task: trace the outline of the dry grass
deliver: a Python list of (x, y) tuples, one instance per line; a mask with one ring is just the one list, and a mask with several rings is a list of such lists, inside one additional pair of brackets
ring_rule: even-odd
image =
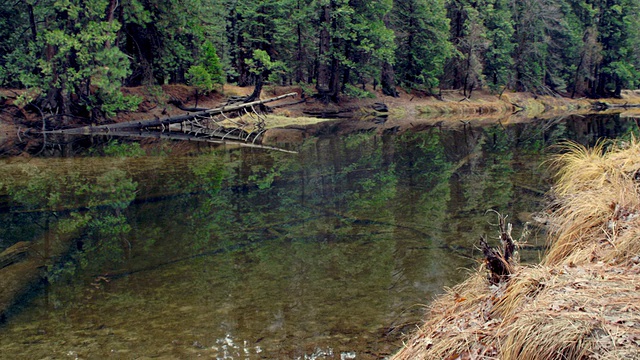
[(640, 194), (638, 186), (638, 177), (640, 169), (640, 143), (634, 140), (630, 143), (613, 144), (610, 151), (604, 153), (604, 143), (600, 143), (591, 149), (569, 144), (565, 146), (567, 151), (554, 159), (553, 166), (559, 170), (554, 191), (557, 197), (554, 209), (554, 232), (550, 240), (550, 249), (543, 263), (550, 265), (562, 263), (575, 264), (598, 261), (618, 263), (626, 263), (640, 253), (640, 242), (637, 235), (640, 230)]
[[(443, 101), (431, 100), (415, 107), (418, 113), (424, 116), (464, 115), (512, 114), (516, 111), (519, 116), (531, 118), (547, 114), (563, 114), (569, 112), (588, 112), (592, 111), (594, 101), (585, 99), (573, 99), (549, 96), (537, 96), (527, 93), (519, 93), (505, 92), (501, 96), (489, 94), (485, 92), (474, 93), (471, 99), (460, 100), (463, 94), (455, 93), (443, 93)], [(639, 102), (640, 99), (626, 100), (626, 104)]]
[(453, 101), (431, 102), (428, 104), (416, 106), (418, 113), (431, 116), (446, 115), (483, 115), (497, 113), (503, 114), (507, 113), (512, 114), (515, 110), (514, 106), (503, 101), (496, 100), (494, 101)]
[(518, 268), (509, 280), (496, 286), (489, 286), (484, 269), (480, 269), (467, 281), (453, 288), (431, 305), (426, 322), (392, 359), (640, 359), (640, 215), (639, 171), (640, 167), (640, 144), (635, 140), (629, 143), (609, 144), (609, 150), (603, 142), (590, 149), (573, 144), (566, 144), (562, 155), (557, 156), (550, 165), (558, 171), (550, 219), (554, 227), (549, 239), (550, 247), (541, 265)]

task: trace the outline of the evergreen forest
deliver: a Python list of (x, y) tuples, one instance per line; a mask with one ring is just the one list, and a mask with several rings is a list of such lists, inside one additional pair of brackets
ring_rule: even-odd
[(337, 100), (341, 95), (359, 96), (366, 85), (377, 87), (390, 96), (397, 96), (399, 89), (436, 95), (443, 89), (458, 89), (468, 95), (481, 88), (497, 93), (509, 90), (577, 97), (617, 97), (623, 89), (638, 87), (640, 77), (640, 0), (219, 0), (0, 0), (0, 87), (28, 89), (22, 96), (25, 103), (35, 104), (43, 111), (104, 117), (136, 106), (138, 99), (120, 92), (121, 86), (145, 86), (169, 84), (189, 84), (210, 92), (225, 83), (260, 87), (264, 84), (301, 86), (307, 92), (327, 101)]

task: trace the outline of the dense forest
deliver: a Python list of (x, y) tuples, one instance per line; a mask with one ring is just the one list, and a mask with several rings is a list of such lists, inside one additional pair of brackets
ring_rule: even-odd
[(638, 87), (640, 77), (640, 0), (322, 0), (195, 0), (173, 1), (142, 0), (3, 0), (0, 9), (0, 87), (29, 89), (20, 100), (37, 106), (42, 111), (100, 117), (137, 106), (138, 98), (122, 95), (121, 86), (149, 86), (184, 82), (209, 91), (224, 83), (260, 87), (264, 84), (296, 85), (326, 101), (335, 100), (341, 95), (366, 96), (365, 85), (380, 87), (386, 95), (396, 96), (398, 89), (436, 94), (442, 89), (460, 89), (467, 96), (481, 87), (499, 93), (508, 89), (543, 94), (598, 97), (619, 96), (622, 89)]

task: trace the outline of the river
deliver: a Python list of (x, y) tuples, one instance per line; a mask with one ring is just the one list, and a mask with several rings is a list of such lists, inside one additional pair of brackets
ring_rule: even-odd
[[(532, 216), (544, 206), (544, 194), (552, 184), (544, 161), (557, 149), (552, 146), (568, 139), (591, 145), (600, 137), (628, 136), (637, 127), (634, 120), (613, 116), (571, 116), (564, 118), (482, 127), (465, 124), (452, 129), (437, 126), (423, 131), (382, 135), (366, 132), (337, 137), (330, 134), (311, 138), (293, 147), (297, 154), (257, 149), (225, 149), (194, 145), (188, 154), (173, 152), (170, 143), (160, 143), (143, 152), (137, 145), (112, 142), (74, 157), (16, 158), (0, 159), (0, 251), (19, 241), (72, 241), (72, 252), (62, 260), (48, 263), (48, 284), (37, 289), (18, 306), (0, 329), (0, 359), (164, 359), (187, 358), (240, 359), (381, 359), (399, 348), (405, 336), (421, 322), (425, 306), (446, 287), (462, 281), (470, 269), (478, 266), (482, 255), (476, 248), (481, 235), (497, 244), (494, 210), (509, 217), (517, 239)], [(531, 225), (520, 255), (523, 262), (536, 262), (544, 250), (544, 229)]]

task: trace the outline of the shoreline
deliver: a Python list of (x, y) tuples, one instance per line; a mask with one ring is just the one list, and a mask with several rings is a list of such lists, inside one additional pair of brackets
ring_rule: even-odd
[[(478, 271), (465, 283), (454, 288), (453, 292), (440, 298), (431, 305), (434, 315), (447, 314), (446, 318), (439, 323), (438, 336), (455, 337), (461, 333), (467, 337), (452, 345), (444, 341), (448, 349), (459, 349), (441, 358), (463, 358), (463, 354), (491, 356), (503, 354), (504, 333), (512, 332), (519, 336), (518, 329), (522, 324), (515, 321), (502, 320), (511, 311), (529, 316), (542, 311), (530, 303), (546, 301), (551, 304), (541, 310), (560, 318), (565, 310), (581, 313), (585, 311), (575, 304), (590, 298), (589, 292), (576, 295), (578, 300), (568, 297), (566, 289), (596, 291), (613, 287), (632, 299), (627, 304), (640, 303), (640, 298), (633, 297), (638, 288), (634, 288), (639, 282), (640, 267), (639, 250), (632, 247), (625, 248), (611, 240), (611, 235), (619, 236), (630, 229), (635, 232), (636, 217), (640, 217), (640, 205), (629, 201), (640, 198), (637, 193), (629, 199), (609, 197), (595, 201), (591, 196), (603, 194), (612, 195), (606, 189), (593, 185), (602, 181), (569, 178), (558, 184), (556, 190), (574, 183), (582, 184), (584, 188), (565, 189), (556, 196), (557, 206), (564, 206), (567, 199), (578, 198), (590, 199), (599, 206), (587, 205), (589, 210), (598, 211), (600, 222), (595, 225), (588, 222), (588, 217), (580, 218), (566, 209), (553, 214), (549, 221), (561, 230), (564, 216), (578, 223), (593, 226), (597, 229), (620, 229), (614, 233), (602, 232), (609, 237), (597, 238), (594, 245), (585, 244), (586, 253), (576, 257), (572, 254), (562, 254), (554, 260), (545, 259), (544, 267), (520, 267), (509, 282), (498, 286), (490, 286), (486, 280), (483, 270)], [(573, 169), (590, 169), (589, 175), (595, 177), (605, 173), (608, 180), (620, 178), (620, 183), (632, 179), (631, 185), (624, 185), (618, 195), (636, 192), (640, 169), (638, 145), (626, 145), (625, 149), (600, 157), (600, 150), (579, 149), (575, 158), (584, 160)], [(605, 322), (601, 327), (592, 327), (593, 314), (586, 318), (564, 319), (562, 328), (566, 328), (575, 323), (590, 329), (591, 333), (579, 333), (584, 337), (592, 336), (591, 332), (610, 331), (614, 325)], [(447, 123), (447, 117), (427, 117), (424, 123), (416, 122), (406, 129), (419, 129), (420, 124), (427, 126), (468, 126), (460, 121), (460, 116), (450, 117), (453, 121)], [(407, 349), (414, 345), (427, 350), (436, 348), (439, 338), (431, 335), (418, 335), (417, 339), (409, 340)], [(475, 126), (482, 126), (481, 121), (502, 121), (506, 118), (502, 114), (489, 113), (485, 117), (468, 115)], [(636, 324), (640, 324), (634, 317), (627, 318), (626, 312), (640, 308), (628, 307), (624, 312), (618, 307), (609, 316)], [(367, 127), (380, 126), (366, 119), (351, 121), (342, 129), (346, 134), (357, 126)], [(440, 358), (436, 356), (415, 354), (403, 358), (404, 349), (396, 355), (397, 359)], [(546, 292), (556, 298), (560, 296), (566, 297), (566, 302), (542, 300)], [(601, 295), (606, 301), (594, 302), (602, 306), (620, 299)], [(531, 323), (543, 328), (554, 325), (529, 318)], [(283, 129), (291, 132), (304, 131), (301, 125)], [(624, 249), (624, 254), (615, 253), (614, 258), (607, 258), (609, 252)], [(572, 164), (570, 158), (558, 162), (568, 166)], [(394, 125), (392, 116), (383, 127)], [(630, 330), (624, 330), (632, 334), (637, 330), (633, 324)], [(597, 344), (601, 340), (588, 338), (590, 343)], [(626, 259), (621, 268), (615, 261)], [(528, 333), (536, 332), (538, 328), (527, 328)], [(443, 119), (440, 125), (432, 124), (437, 119)], [(478, 336), (482, 336), (480, 343), (473, 343)], [(567, 230), (570, 234), (583, 228)], [(473, 312), (481, 317), (469, 317)], [(541, 346), (534, 340), (531, 346)], [(636, 254), (631, 258), (624, 258), (629, 254)], [(585, 256), (591, 260), (583, 264)], [(322, 128), (328, 124), (313, 125)], [(463, 348), (472, 343), (472, 349)], [(563, 335), (554, 332), (552, 337)], [(454, 333), (446, 333), (447, 328)], [(614, 249), (599, 248), (608, 246)], [(511, 121), (520, 121), (507, 117)], [(34, 268), (42, 267), (36, 264)]]
[(589, 150), (577, 144), (567, 144), (564, 154), (557, 156), (552, 164), (557, 172), (556, 183), (552, 191), (554, 199), (547, 212), (551, 231), (548, 239), (549, 249), (539, 265), (515, 265), (515, 271), (505, 280), (491, 286), (485, 267), (480, 267), (465, 281), (438, 298), (429, 306), (424, 323), (391, 359), (395, 360), (416, 359), (548, 359), (635, 358), (640, 352), (640, 242), (640, 192), (636, 175), (640, 173), (640, 142), (620, 142), (612, 150), (605, 152), (602, 143)]
[[(304, 96), (304, 89), (298, 86), (273, 87), (267, 85), (262, 92), (262, 99), (293, 92), (299, 94), (295, 100), (283, 100), (273, 103), (272, 112), (268, 115), (267, 130), (262, 141), (266, 146), (283, 142), (300, 142), (303, 138), (314, 135), (314, 128), (323, 128), (319, 123), (351, 119), (358, 120), (344, 128), (356, 131), (400, 132), (434, 126), (454, 127), (468, 124), (475, 125), (528, 121), (532, 119), (545, 119), (569, 115), (583, 115), (595, 113), (628, 113), (640, 117), (640, 91), (623, 90), (622, 99), (573, 99), (549, 96), (538, 96), (528, 93), (505, 92), (499, 96), (480, 90), (474, 92), (470, 98), (465, 98), (458, 90), (443, 91), (440, 97), (401, 92), (397, 98), (385, 96), (379, 91), (369, 90), (373, 98), (359, 99), (343, 97), (339, 103), (324, 104), (309, 96)], [(224, 102), (226, 98), (251, 94), (252, 88), (227, 85), (220, 91), (204, 96), (197, 96), (195, 89), (184, 84), (149, 87), (123, 88), (125, 94), (142, 96), (143, 100), (136, 111), (120, 113), (109, 121), (120, 122), (158, 118), (185, 113), (175, 103), (190, 107), (212, 108)], [(0, 115), (0, 156), (10, 156), (36, 154), (42, 146), (41, 131), (43, 125), (40, 115), (28, 107), (17, 106), (14, 102), (20, 94), (21, 90), (0, 89), (0, 107), (3, 111)], [(46, 125), (51, 127), (62, 126), (50, 120)], [(380, 103), (384, 104), (385, 111), (380, 111)]]

